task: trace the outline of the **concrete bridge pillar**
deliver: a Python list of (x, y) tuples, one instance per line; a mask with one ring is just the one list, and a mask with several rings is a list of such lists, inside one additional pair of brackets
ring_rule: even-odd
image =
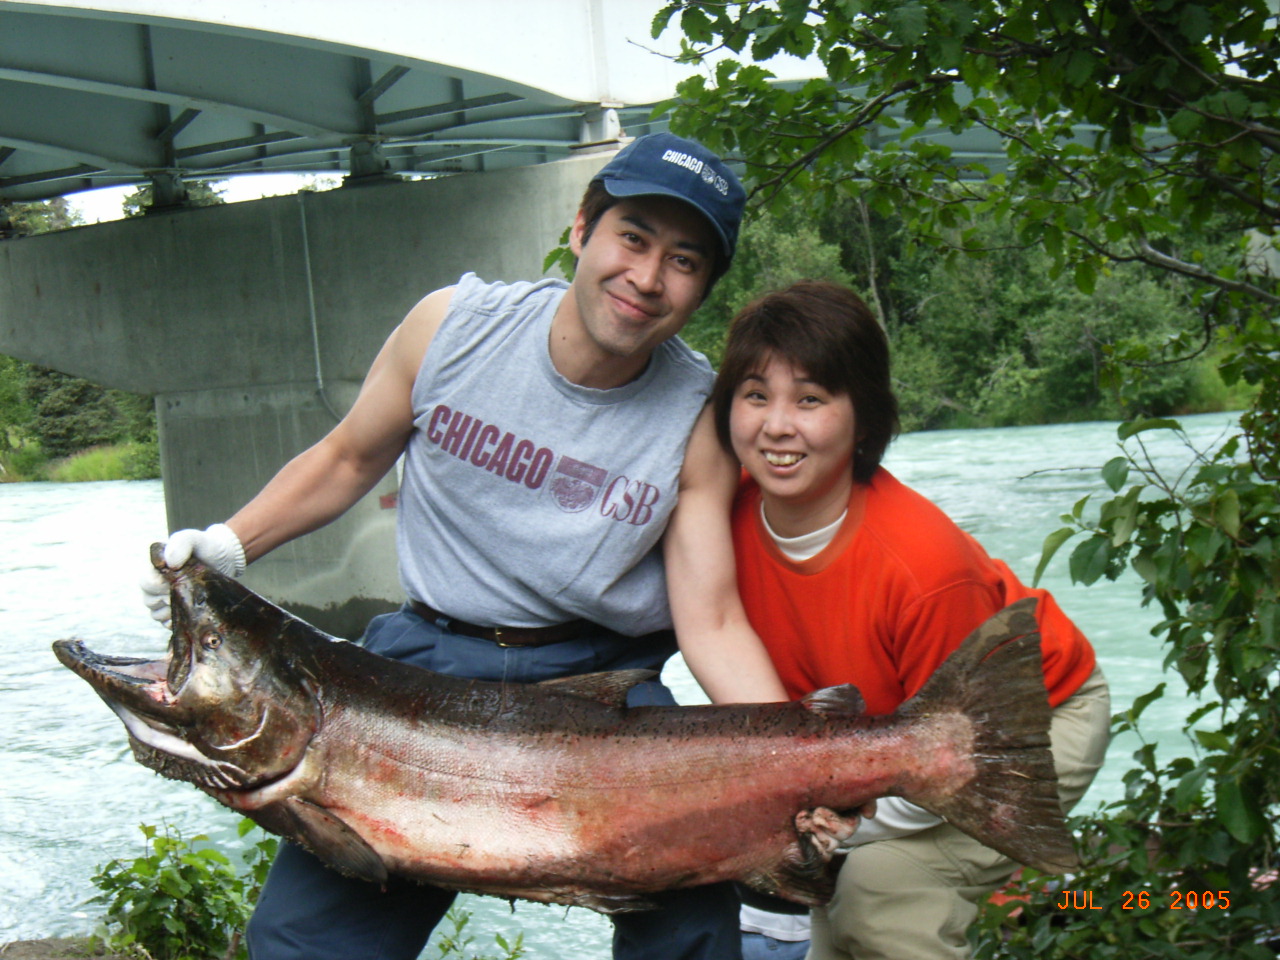
[[(225, 519), (253, 495), (285, 462), (324, 435), (352, 403), (367, 369), (386, 336), (419, 298), (472, 270), (485, 279), (534, 279), (542, 275), (542, 260), (571, 222), (584, 188), (609, 154), (596, 153), (536, 166), (410, 182), (383, 181), (348, 189), (185, 210), (0, 243), (0, 352), (122, 389), (155, 394), (169, 527), (203, 526)], [(393, 532), (396, 480), (393, 473), (341, 520), (254, 563), (245, 579), (250, 586), (337, 635), (355, 637), (371, 614), (400, 603)]]

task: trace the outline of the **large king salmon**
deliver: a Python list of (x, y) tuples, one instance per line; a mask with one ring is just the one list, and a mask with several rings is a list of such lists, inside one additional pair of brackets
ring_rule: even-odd
[(155, 660), (99, 656), (75, 640), (54, 643), (58, 660), (89, 682), (125, 723), (136, 760), (168, 777), (188, 781), (347, 874), (382, 883), (393, 872), (452, 889), (585, 906), (607, 913), (646, 908), (650, 892), (732, 879), (802, 903), (823, 903), (830, 893), (831, 870), (796, 824), (798, 813), (820, 807), (848, 811), (881, 796), (903, 796), (1018, 861), (1054, 873), (1077, 864), (1059, 804), (1047, 731), (1050, 719), (1032, 600), (1012, 605), (976, 630), (915, 696), (890, 716), (865, 716), (860, 695), (851, 685), (824, 689), (793, 703), (627, 708), (625, 690), (649, 675), (641, 672), (590, 675), (532, 685), (483, 682), (445, 676), (375, 655), (350, 642), (337, 641), (199, 562), (169, 570), (154, 546), (151, 558), (171, 586), (173, 625), (168, 656)]

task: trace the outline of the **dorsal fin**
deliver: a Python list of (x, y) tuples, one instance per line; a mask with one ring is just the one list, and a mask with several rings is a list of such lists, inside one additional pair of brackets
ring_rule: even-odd
[(560, 678), (539, 682), (539, 686), (550, 688), (556, 692), (596, 701), (615, 707), (625, 706), (628, 691), (637, 684), (658, 676), (658, 671), (636, 669), (620, 671), (608, 671)]
[(807, 711), (823, 716), (835, 718), (839, 717), (848, 718), (863, 716), (866, 710), (865, 702), (858, 688), (852, 684), (843, 684), (818, 690), (807, 695), (800, 701)]

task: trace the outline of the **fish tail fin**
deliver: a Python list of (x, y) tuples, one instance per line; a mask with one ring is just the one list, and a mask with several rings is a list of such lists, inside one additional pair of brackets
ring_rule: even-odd
[(1079, 862), (1060, 804), (1049, 735), (1052, 713), (1044, 682), (1040, 637), (1034, 613), (1035, 598), (1027, 598), (1010, 605), (978, 627), (899, 712), (917, 718), (959, 711), (970, 721), (974, 732), (973, 755), (977, 775), (959, 790), (907, 797), (990, 847), (1022, 863), (1048, 873), (1070, 872)]

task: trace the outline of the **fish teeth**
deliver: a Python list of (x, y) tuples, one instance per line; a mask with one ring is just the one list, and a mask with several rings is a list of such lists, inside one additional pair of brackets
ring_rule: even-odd
[(787, 453), (765, 452), (764, 457), (769, 464), (776, 466), (789, 466), (798, 462), (802, 459), (803, 455), (799, 453)]

